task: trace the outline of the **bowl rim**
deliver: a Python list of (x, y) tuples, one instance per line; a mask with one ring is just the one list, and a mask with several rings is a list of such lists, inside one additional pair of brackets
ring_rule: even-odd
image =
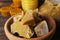
[[(42, 15), (45, 17), (49, 18), (51, 20), (53, 20), (51, 21), (55, 24), (54, 25), (51, 30), (51, 31), (44, 35), (40, 37), (32, 38), (29, 39), (38, 39), (38, 38), (41, 39), (43, 39), (51, 35), (51, 32), (52, 34), (55, 29), (56, 31), (56, 24), (54, 20), (51, 16), (47, 15)], [(6, 32), (10, 35), (16, 38), (20, 39), (24, 39), (25, 40), (26, 38), (22, 38), (15, 36), (9, 32), (8, 27), (9, 26), (7, 26), (9, 22), (13, 17), (13, 16), (9, 18), (6, 22), (4, 26), (4, 30), (6, 35), (7, 35)], [(27, 39), (27, 40), (28, 40), (28, 39)]]

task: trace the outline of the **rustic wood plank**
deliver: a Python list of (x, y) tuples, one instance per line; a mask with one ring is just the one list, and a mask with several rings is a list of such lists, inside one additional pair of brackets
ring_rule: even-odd
[(11, 1), (13, 0), (0, 0), (0, 2), (6, 2)]
[(0, 14), (0, 40), (8, 40), (8, 39), (5, 34), (4, 29), (4, 25), (6, 21), (9, 17), (2, 17)]
[[(1, 16), (1, 13), (0, 15), (0, 40), (8, 40), (8, 39), (5, 34), (4, 29), (4, 25), (6, 21), (9, 17), (5, 17)], [(12, 2), (6, 2), (8, 1), (12, 1), (10, 0), (0, 0), (0, 7), (3, 7), (8, 5)], [(1, 1), (2, 1), (2, 2), (1, 3)]]
[(11, 3), (12, 2), (0, 2), (0, 7), (9, 6)]

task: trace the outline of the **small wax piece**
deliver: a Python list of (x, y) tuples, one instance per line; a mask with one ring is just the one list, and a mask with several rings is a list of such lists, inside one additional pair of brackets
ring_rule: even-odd
[(23, 24), (32, 22), (33, 20), (34, 22), (34, 19), (32, 11), (28, 12), (26, 12), (26, 13), (21, 21), (22, 21)]
[(24, 15), (24, 14), (23, 10), (22, 13), (17, 13), (19, 14), (14, 15), (13, 19), (14, 23), (16, 21), (21, 21)]
[(22, 13), (22, 9), (18, 8), (11, 8), (10, 13), (11, 16), (15, 15), (19, 13)]
[(7, 6), (5, 7), (0, 8), (1, 15), (5, 17), (8, 16), (9, 16), (10, 7)]
[(48, 26), (46, 21), (43, 21), (37, 25), (34, 29), (37, 36), (40, 36), (45, 34), (49, 32)]

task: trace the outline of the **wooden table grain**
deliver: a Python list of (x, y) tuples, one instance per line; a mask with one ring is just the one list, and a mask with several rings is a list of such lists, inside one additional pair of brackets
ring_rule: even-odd
[(8, 40), (5, 34), (4, 29), (4, 25), (6, 21), (9, 17), (2, 17), (0, 14), (0, 40)]
[[(0, 40), (8, 40), (8, 39), (5, 34), (4, 29), (4, 25), (6, 21), (9, 17), (5, 17), (1, 16), (1, 13), (0, 15)], [(6, 1), (8, 0), (0, 0), (0, 8), (6, 6), (10, 4), (11, 2), (10, 1), (12, 0)]]

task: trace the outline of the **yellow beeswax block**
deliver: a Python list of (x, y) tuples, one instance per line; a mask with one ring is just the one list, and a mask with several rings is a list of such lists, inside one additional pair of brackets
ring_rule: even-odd
[(33, 12), (31, 11), (27, 12), (26, 12), (22, 20), (21, 19), (22, 24), (29, 23), (34, 21)]
[(31, 38), (32, 37), (34, 33), (30, 28), (28, 25), (24, 25), (22, 24), (18, 21), (14, 22), (11, 26), (11, 32), (14, 34), (16, 31), (19, 35), (20, 36), (27, 38)]

